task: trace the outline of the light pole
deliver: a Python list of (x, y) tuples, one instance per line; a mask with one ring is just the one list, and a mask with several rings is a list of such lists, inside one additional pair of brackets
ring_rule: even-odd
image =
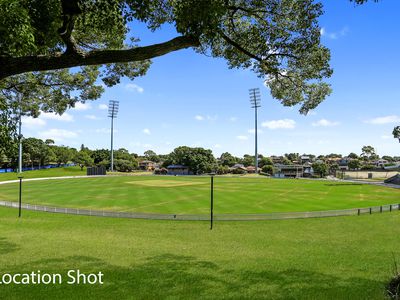
[(113, 164), (114, 166), (113, 151), (113, 121), (117, 116), (118, 111), (119, 107), (119, 101), (111, 100), (109, 102), (108, 113), (108, 117), (112, 118), (111, 119), (111, 171), (112, 173), (114, 169)]
[(258, 139), (257, 126), (257, 117), (258, 117), (257, 113), (257, 109), (261, 106), (260, 102), (261, 102), (260, 92), (259, 88), (251, 88), (253, 89), (249, 89), (249, 92), (251, 107), (255, 109), (255, 173), (258, 174), (258, 151), (257, 146), (258, 148), (258, 142), (257, 137)]

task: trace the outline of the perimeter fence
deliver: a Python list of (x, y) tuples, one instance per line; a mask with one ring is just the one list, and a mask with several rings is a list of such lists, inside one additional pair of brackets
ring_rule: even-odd
[[(393, 204), (363, 208), (358, 208), (337, 210), (302, 212), (297, 212), (254, 214), (214, 214), (214, 221), (245, 221), (268, 220), (299, 219), (344, 216), (351, 216), (365, 214), (370, 214), (387, 212), (391, 212), (396, 210), (400, 210), (400, 203), (398, 204)], [(23, 209), (28, 210), (55, 213), (59, 213), (75, 215), (121, 218), (140, 219), (165, 220), (210, 221), (210, 215), (202, 214), (164, 214), (146, 213), (124, 212), (117, 212), (102, 210), (80, 209), (27, 204), (20, 205)], [(0, 201), (0, 206), (15, 208), (19, 208), (19, 203), (10, 201)]]

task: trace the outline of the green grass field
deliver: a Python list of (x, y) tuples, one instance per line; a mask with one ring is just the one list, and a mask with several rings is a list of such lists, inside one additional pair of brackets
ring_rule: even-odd
[(24, 211), (21, 219), (16, 218), (17, 209), (0, 208), (0, 274), (39, 271), (43, 273), (64, 273), (71, 269), (78, 269), (86, 273), (100, 271), (104, 273), (104, 285), (32, 285), (26, 286), (0, 285), (0, 298), (7, 299), (262, 299), (384, 299), (384, 286), (392, 274), (393, 257), (400, 259), (400, 212), (346, 217), (294, 220), (246, 222), (217, 222), (213, 231), (209, 230), (207, 222), (133, 220), (78, 216)]
[[(38, 178), (50, 177), (73, 176), (79, 176), (86, 175), (86, 169), (85, 169), (81, 171), (80, 167), (66, 167), (64, 168), (58, 168), (46, 169), (30, 171), (23, 172), (23, 177), (27, 179), (30, 178)], [(0, 181), (14, 180), (18, 179), (18, 174), (14, 172), (10, 173), (0, 173)]]
[[(210, 181), (209, 177), (134, 176), (115, 176), (110, 177), (36, 181), (28, 181), (23, 184), (23, 199), (25, 203), (64, 207), (92, 209), (101, 209), (125, 212), (163, 213), (184, 214), (205, 214), (209, 213)], [(215, 214), (285, 212), (326, 210), (356, 208), (398, 203), (400, 198), (400, 189), (395, 189), (379, 186), (329, 181), (309, 180), (293, 180), (271, 179), (263, 177), (242, 178), (226, 177), (215, 177)], [(0, 185), (0, 200), (18, 201), (18, 183), (13, 183)]]

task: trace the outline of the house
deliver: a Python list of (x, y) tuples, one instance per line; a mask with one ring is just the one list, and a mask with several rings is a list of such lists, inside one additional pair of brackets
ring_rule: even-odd
[(344, 157), (340, 159), (337, 163), (339, 167), (339, 170), (344, 171), (349, 170), (348, 164), (352, 159), (348, 157)]
[(298, 165), (288, 165), (276, 164), (275, 167), (277, 168), (277, 172), (275, 172), (274, 177), (281, 178), (294, 178), (303, 177), (304, 170), (304, 166), (302, 165), (296, 164)]
[(248, 166), (247, 168), (246, 166), (246, 171), (249, 173), (255, 173), (255, 167), (253, 166)]
[(376, 167), (382, 167), (382, 168), (387, 164), (390, 162), (384, 159), (380, 159), (374, 162), (374, 163)]
[(145, 161), (140, 161), (139, 164), (139, 168), (140, 170), (149, 171), (153, 171), (155, 169), (156, 165), (154, 162), (147, 160), (143, 160)]
[(168, 173), (166, 174), (171, 175), (189, 175), (189, 168), (187, 166), (179, 165), (170, 165), (167, 167)]
[(283, 159), (284, 159), (283, 156), (278, 156), (272, 155), (270, 158), (273, 163), (274, 164), (278, 164), (282, 163)]
[(310, 156), (306, 155), (302, 155), (300, 158), (301, 164), (305, 164), (306, 163), (311, 162), (311, 160)]
[(303, 164), (303, 175), (301, 176), (306, 177), (312, 177), (314, 175), (314, 171), (312, 167), (312, 163), (310, 162), (306, 162), (308, 163)]

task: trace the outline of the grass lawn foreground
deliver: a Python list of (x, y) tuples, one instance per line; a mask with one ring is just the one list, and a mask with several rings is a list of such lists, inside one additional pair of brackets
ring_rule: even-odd
[(222, 299), (383, 299), (385, 284), (392, 274), (393, 258), (400, 259), (400, 247), (400, 213), (396, 212), (363, 216), (258, 222), (217, 222), (214, 231), (209, 231), (207, 222), (184, 222), (133, 220), (78, 216), (24, 211), (21, 220), (16, 217), (17, 210), (9, 208), (0, 208), (0, 262), (3, 272), (30, 272), (34, 270), (50, 273), (62, 273), (75, 268), (87, 273), (103, 271), (104, 275), (104, 285), (2, 285), (1, 290), (1, 299), (23, 298), (42, 299), (44, 294), (49, 299), (79, 298), (94, 299), (157, 299), (161, 298), (178, 299)]

